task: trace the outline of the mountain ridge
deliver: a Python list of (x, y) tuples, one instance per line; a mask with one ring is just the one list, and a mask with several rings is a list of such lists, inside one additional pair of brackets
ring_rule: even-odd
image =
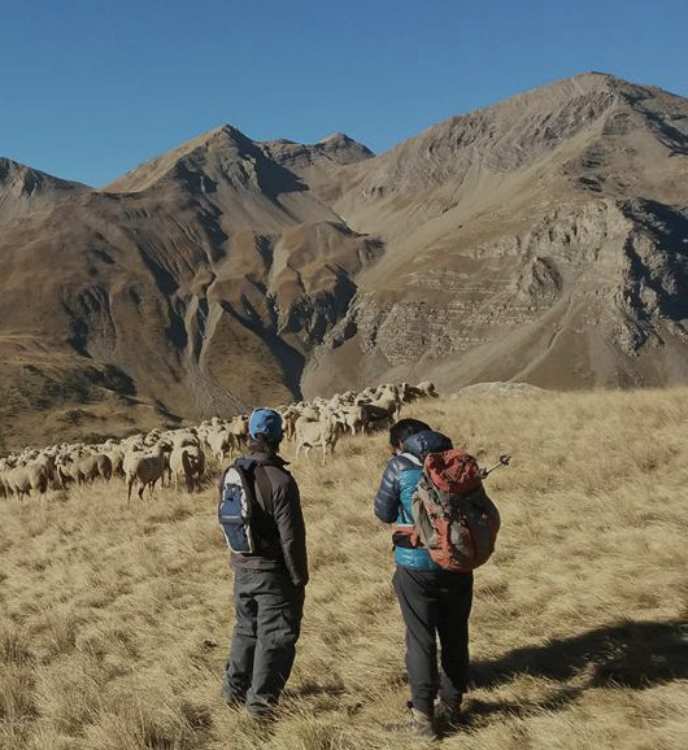
[[(496, 103), (482, 106), (468, 112), (451, 116), (428, 126), (421, 133), (393, 146), (379, 154), (375, 154), (367, 147), (344, 133), (336, 131), (312, 144), (301, 143), (284, 137), (253, 142), (261, 144), (281, 143), (304, 146), (314, 146), (325, 143), (332, 138), (355, 144), (375, 157), (388, 154), (401, 146), (446, 123), (501, 106), (516, 100), (526, 101), (529, 96), (550, 88), (562, 85), (576, 86), (578, 82), (587, 79), (599, 79), (623, 87), (630, 87), (635, 90), (652, 92), (681, 101), (686, 98), (658, 86), (634, 83), (608, 72), (591, 70), (518, 92)], [(187, 147), (196, 141), (198, 145), (224, 130), (233, 131), (243, 138), (248, 138), (240, 129), (228, 122), (201, 133), (188, 139), (181, 144), (159, 155), (146, 160), (123, 173), (105, 186), (97, 188), (78, 181), (64, 179), (52, 174), (0, 154), (0, 162), (13, 162), (17, 165), (59, 181), (73, 184), (101, 192), (108, 192), (107, 187), (142, 167)]]
[(49, 209), (53, 204), (76, 193), (84, 193), (92, 189), (88, 186), (82, 183), (62, 179), (28, 166), (9, 158), (0, 157), (0, 222), (8, 222), (24, 216), (31, 212)]
[[(7, 269), (0, 298), (0, 396), (11, 393), (15, 403), (39, 402), (53, 432), (64, 435), (73, 427), (58, 421), (64, 410), (93, 412), (77, 426), (122, 424), (127, 413), (165, 413), (166, 419), (203, 417), (386, 380), (436, 379), (440, 387), (453, 388), (482, 380), (524, 379), (544, 387), (660, 385), (688, 380), (688, 310), (682, 301), (688, 288), (688, 190), (684, 180), (688, 155), (688, 101), (657, 88), (633, 84), (606, 74), (587, 73), (445, 120), (379, 156), (344, 134), (334, 133), (313, 144), (253, 140), (229, 124), (215, 128), (129, 171), (101, 191), (42, 178), (40, 195), (22, 197), (20, 180), (4, 215), (0, 171), (0, 247)], [(40, 299), (28, 306), (25, 290), (40, 287)], [(16, 416), (16, 439), (29, 434)]]

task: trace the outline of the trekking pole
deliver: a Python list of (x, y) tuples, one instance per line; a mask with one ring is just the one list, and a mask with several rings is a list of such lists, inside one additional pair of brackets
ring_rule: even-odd
[(488, 469), (481, 469), (481, 479), (487, 478), (492, 472), (501, 467), (507, 467), (510, 465), (511, 455), (504, 454), (499, 457), (499, 462), (494, 466)]

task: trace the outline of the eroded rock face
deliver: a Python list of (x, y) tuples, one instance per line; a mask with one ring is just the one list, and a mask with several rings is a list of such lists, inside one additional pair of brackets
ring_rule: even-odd
[[(414, 366), (421, 357), (438, 362), (455, 356), (460, 374), (462, 355), (533, 327), (553, 316), (543, 335), (552, 342), (567, 325), (581, 338), (602, 337), (619, 356), (636, 360), (644, 347), (661, 347), (668, 331), (674, 340), (685, 341), (688, 322), (688, 226), (685, 213), (653, 202), (597, 200), (558, 208), (523, 233), (475, 246), (471, 256), (451, 260), (451, 267), (428, 267), (405, 276), (406, 286), (391, 298), (366, 290), (357, 295), (348, 313), (323, 345), (334, 351), (351, 339), (363, 356), (382, 355), (390, 370)], [(509, 376), (525, 368), (530, 351), (519, 357), (519, 344), (515, 339), (500, 371)], [(567, 356), (558, 351), (551, 356)]]
[(431, 378), (450, 391), (473, 382), (523, 380), (548, 387), (666, 384), (688, 378), (688, 230), (686, 166), (688, 155), (688, 100), (598, 74), (585, 74), (441, 123), (380, 157), (339, 132), (314, 144), (254, 141), (236, 129), (225, 125), (131, 171), (102, 191), (67, 182), (0, 159), (0, 244), (4, 273), (0, 298), (0, 356), (6, 356), (0, 386), (21, 391), (25, 364), (44, 370), (47, 357), (60, 364), (50, 381), (81, 367), (115, 368), (128, 384), (127, 397), (162, 413), (196, 418), (375, 382)]
[[(377, 232), (386, 243), (386, 254), (374, 272), (365, 277), (349, 314), (332, 335), (330, 360), (335, 364), (344, 348), (349, 358), (360, 352), (363, 371), (383, 378), (411, 376), (420, 366), (450, 388), (478, 379), (527, 377), (548, 386), (668, 383), (685, 378), (688, 275), (686, 271), (688, 186), (685, 180), (688, 101), (657, 89), (637, 86), (605, 75), (587, 74), (529, 93), (489, 109), (443, 123), (378, 158), (349, 170), (350, 188), (335, 205), (356, 229)], [(306, 370), (306, 387), (324, 388), (328, 354), (317, 351), (317, 373)]]

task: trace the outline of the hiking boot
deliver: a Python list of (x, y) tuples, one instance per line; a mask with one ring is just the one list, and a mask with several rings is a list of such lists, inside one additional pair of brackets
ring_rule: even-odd
[(269, 725), (277, 720), (277, 703), (262, 699), (257, 699), (255, 696), (246, 706), (246, 711), (251, 720), (257, 724)]
[(411, 707), (411, 732), (418, 737), (421, 738), (433, 740), (438, 739), (433, 724), (433, 716), (424, 713), (415, 708)]
[(258, 712), (248, 709), (247, 708), (246, 715), (252, 723), (253, 725), (262, 730), (268, 731), (276, 723), (278, 718), (276, 710), (267, 710)]
[(458, 729), (464, 722), (464, 717), (461, 710), (461, 700), (450, 704), (440, 698), (435, 704), (435, 718), (442, 729), (452, 731)]

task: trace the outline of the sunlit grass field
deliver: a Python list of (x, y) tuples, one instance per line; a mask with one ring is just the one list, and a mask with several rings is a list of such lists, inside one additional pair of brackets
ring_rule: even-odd
[[(4, 750), (159, 750), (224, 749), (345, 750), (423, 747), (403, 732), (406, 697), (402, 622), (390, 583), (393, 570), (390, 531), (373, 518), (372, 501), (387, 455), (384, 435), (342, 440), (325, 468), (314, 454), (293, 463), (307, 520), (311, 578), (295, 670), (276, 725), (262, 729), (220, 700), (220, 680), (232, 627), (231, 578), (225, 546), (216, 521), (214, 486), (193, 497), (160, 488), (152, 500), (126, 505), (125, 487), (116, 481), (24, 501), (0, 500), (0, 747)], [(426, 402), (404, 412), (425, 419), (489, 464), (502, 453), (513, 454), (513, 465), (489, 478), (488, 490), (502, 512), (503, 524), (495, 557), (477, 573), (472, 628), (473, 686), (467, 700), (466, 726), (439, 746), (472, 750), (686, 749), (688, 743), (688, 389), (664, 391), (493, 397)]]

